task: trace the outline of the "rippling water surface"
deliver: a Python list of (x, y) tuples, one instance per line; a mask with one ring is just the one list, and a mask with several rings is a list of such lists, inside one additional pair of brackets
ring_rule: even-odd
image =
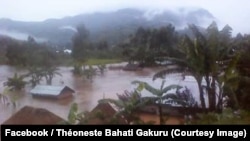
[[(73, 75), (71, 71), (73, 69), (70, 67), (60, 67), (59, 71), (63, 76), (56, 76), (53, 80), (53, 85), (62, 85), (62, 82), (77, 91), (76, 92), (73, 98), (61, 100), (55, 100), (36, 98), (32, 97), (29, 93), (31, 86), (27, 85), (25, 89), (17, 93), (11, 92), (12, 99), (16, 99), (17, 105), (15, 109), (0, 104), (0, 124), (4, 121), (19, 109), (25, 105), (29, 105), (35, 107), (45, 108), (58, 115), (66, 119), (67, 119), (68, 112), (71, 104), (74, 102), (78, 103), (80, 111), (89, 111), (96, 106), (99, 99), (106, 98), (117, 98), (116, 95), (118, 93), (122, 93), (126, 90), (130, 90), (135, 87), (130, 83), (134, 80), (139, 80), (146, 81), (150, 83), (156, 87), (160, 87), (161, 80), (152, 81), (152, 76), (161, 68), (145, 68), (141, 70), (137, 71), (125, 71), (117, 69), (113, 70), (107, 69), (103, 75), (98, 75), (94, 77), (92, 81), (86, 79), (82, 77), (78, 77)], [(0, 94), (4, 91), (3, 83), (7, 80), (8, 77), (12, 77), (15, 72), (22, 74), (27, 72), (24, 70), (18, 69), (8, 66), (1, 65), (0, 68)], [(166, 80), (167, 84), (171, 84), (173, 83), (177, 84), (181, 84), (181, 78), (177, 76), (169, 76)], [(196, 93), (196, 85), (191, 77), (191, 82), (186, 81), (193, 90), (194, 93)], [(149, 94), (145, 92), (145, 96)], [(45, 82), (40, 83), (45, 85)], [(125, 65), (123, 64), (117, 64), (120, 65)]]

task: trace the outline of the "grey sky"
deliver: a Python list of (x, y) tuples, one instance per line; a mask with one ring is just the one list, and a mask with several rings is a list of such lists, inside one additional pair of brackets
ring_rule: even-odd
[(200, 7), (204, 8), (208, 10), (216, 17), (225, 24), (229, 24), (235, 31), (245, 33), (250, 33), (250, 0), (0, 0), (0, 18), (10, 18), (15, 20), (30, 21), (41, 21), (50, 18), (61, 18), (67, 16), (71, 16), (82, 13), (89, 13), (99, 11), (110, 11), (128, 7), (134, 7), (146, 9), (159, 9), (179, 7), (186, 7), (184, 6), (193, 7)]

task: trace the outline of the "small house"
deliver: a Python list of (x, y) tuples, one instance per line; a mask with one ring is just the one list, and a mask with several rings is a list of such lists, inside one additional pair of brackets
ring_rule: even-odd
[(5, 121), (4, 120), (3, 124), (20, 125), (34, 125), (39, 124), (44, 125), (59, 124), (63, 122), (65, 122), (66, 121), (62, 118), (47, 110), (47, 109), (31, 107), (32, 106), (25, 106), (22, 108)]
[(33, 96), (43, 97), (47, 97), (59, 99), (68, 97), (72, 97), (75, 92), (74, 90), (67, 86), (59, 86), (43, 85), (38, 85), (34, 87), (30, 92)]
[(69, 54), (73, 53), (71, 52), (73, 51), (69, 49), (65, 49), (64, 52), (64, 53)]
[(127, 122), (125, 118), (121, 115), (117, 115), (118, 111), (119, 113), (119, 108), (114, 105), (115, 104), (109, 103), (98, 103), (98, 104), (91, 112), (87, 114), (85, 118), (86, 122), (86, 124), (99, 124), (103, 125), (108, 124), (127, 124)]
[(123, 67), (123, 70), (126, 71), (135, 71), (141, 69), (140, 65), (138, 64), (134, 64), (130, 63), (132, 64), (128, 63), (127, 65)]

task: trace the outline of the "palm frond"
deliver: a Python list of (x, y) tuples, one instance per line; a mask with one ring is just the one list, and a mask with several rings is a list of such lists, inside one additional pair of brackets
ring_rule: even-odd
[(156, 96), (160, 95), (160, 91), (157, 89), (151, 86), (146, 82), (135, 80), (137, 81), (133, 81), (132, 84), (139, 84), (139, 86), (141, 86), (154, 95), (158, 95)]
[(178, 85), (173, 85), (175, 84), (171, 85), (170, 85), (166, 87), (161, 91), (164, 93), (165, 93), (173, 89), (174, 89), (178, 90), (182, 88), (182, 86)]
[(141, 101), (146, 104), (155, 104), (155, 101), (158, 101), (160, 99), (157, 97), (144, 97), (140, 99), (142, 100)]
[(124, 107), (124, 106), (123, 102), (119, 100), (111, 99), (107, 98), (109, 99), (102, 99), (97, 102), (100, 103), (112, 103), (116, 105), (116, 106), (120, 108)]
[(155, 74), (154, 73), (153, 80), (156, 80), (158, 78), (163, 78), (167, 75), (175, 73), (182, 73), (186, 71), (186, 68), (182, 67), (177, 67), (173, 68), (167, 68), (158, 72)]
[(187, 61), (179, 58), (169, 57), (165, 57), (166, 60), (172, 62), (177, 65), (180, 66), (185, 66), (187, 63), (188, 65)]
[(190, 28), (197, 39), (198, 40), (202, 42), (200, 43), (205, 43), (206, 42), (206, 38), (205, 37), (200, 31), (197, 27), (196, 25), (192, 24), (188, 26), (190, 27), (188, 28)]
[(161, 85), (160, 89), (163, 90), (164, 86), (166, 81), (164, 79), (161, 84)]

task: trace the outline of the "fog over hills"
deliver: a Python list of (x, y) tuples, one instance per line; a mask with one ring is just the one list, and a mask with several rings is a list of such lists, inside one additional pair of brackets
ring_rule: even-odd
[(93, 41), (107, 40), (111, 44), (115, 44), (119, 42), (127, 37), (135, 31), (139, 26), (154, 28), (158, 28), (164, 26), (168, 24), (173, 24), (178, 30), (183, 28), (187, 26), (187, 24), (194, 24), (205, 27), (213, 21), (218, 21), (209, 11), (199, 8), (180, 8), (168, 10), (153, 10), (147, 11), (129, 8), (125, 8), (114, 12), (103, 12), (88, 14), (82, 14), (74, 16), (62, 18), (63, 19), (49, 19), (42, 22), (26, 22), (16, 21), (9, 19), (0, 19), (0, 34), (4, 34), (22, 40), (26, 40), (28, 36), (32, 36), (38, 41), (44, 41), (52, 43), (61, 46), (70, 46), (71, 42), (71, 39), (75, 32), (75, 27), (80, 24), (84, 24), (90, 32), (90, 39)]

